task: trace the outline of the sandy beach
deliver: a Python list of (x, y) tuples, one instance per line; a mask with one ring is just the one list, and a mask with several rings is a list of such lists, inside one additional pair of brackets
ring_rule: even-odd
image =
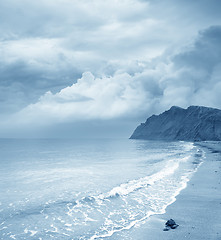
[[(183, 190), (180, 193), (177, 197), (175, 202), (168, 206), (165, 214), (151, 216), (150, 219), (146, 223), (132, 229), (128, 232), (122, 235), (122, 239), (135, 239), (140, 240), (144, 239), (157, 240), (189, 239), (212, 240), (221, 240), (221, 142), (207, 142), (205, 143), (196, 143), (200, 146), (202, 146), (205, 153), (205, 157), (204, 161), (188, 183), (187, 187)], [(175, 220), (179, 227), (173, 230), (163, 231), (166, 221), (171, 218)]]

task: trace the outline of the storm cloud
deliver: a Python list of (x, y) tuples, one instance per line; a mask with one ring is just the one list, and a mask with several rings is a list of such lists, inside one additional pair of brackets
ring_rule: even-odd
[(191, 105), (202, 105), (220, 108), (221, 104), (219, 96), (221, 88), (220, 80), (221, 66), (221, 24), (219, 15), (221, 7), (220, 1), (193, 1), (178, 1), (168, 0), (163, 2), (158, 0), (150, 1), (127, 0), (121, 1), (102, 1), (98, 0), (88, 1), (53, 0), (33, 2), (24, 0), (0, 2), (0, 27), (1, 31), (0, 42), (0, 91), (1, 127), (4, 137), (9, 130), (33, 128), (53, 127), (72, 124), (85, 126), (89, 121), (103, 125), (107, 124), (111, 128), (111, 121), (115, 125), (120, 125), (127, 120), (134, 127), (139, 121), (143, 121), (148, 115), (161, 112), (173, 105), (184, 107)]

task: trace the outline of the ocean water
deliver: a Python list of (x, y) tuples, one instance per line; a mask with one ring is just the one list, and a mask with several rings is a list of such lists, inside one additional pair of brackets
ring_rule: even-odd
[(175, 201), (175, 197), (183, 189), (204, 158), (204, 152), (192, 143), (184, 142), (164, 142), (121, 139), (77, 140), (51, 139), (34, 139), (30, 140), (20, 139), (0, 139), (0, 239), (37, 239), (41, 240), (54, 239), (64, 240), (79, 239), (121, 239), (120, 233), (131, 229), (148, 220), (150, 215), (163, 213), (168, 205)]

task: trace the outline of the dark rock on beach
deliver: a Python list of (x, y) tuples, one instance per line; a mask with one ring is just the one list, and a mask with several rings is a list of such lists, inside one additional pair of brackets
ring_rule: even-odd
[(167, 231), (171, 229), (175, 229), (180, 225), (176, 224), (176, 222), (172, 219), (168, 220), (165, 224), (164, 232), (165, 231)]
[(174, 106), (168, 110), (159, 115), (153, 115), (146, 120), (146, 122), (137, 127), (134, 132), (130, 138), (133, 139), (159, 140), (166, 140), (173, 141), (177, 140), (190, 141), (221, 141), (221, 110), (217, 109), (199, 106), (191, 106), (186, 109)]

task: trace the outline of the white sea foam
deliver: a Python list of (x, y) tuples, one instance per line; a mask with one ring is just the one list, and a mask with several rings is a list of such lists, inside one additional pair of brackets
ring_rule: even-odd
[[(107, 237), (111, 237), (114, 233), (120, 232), (126, 230), (128, 230), (149, 218), (152, 215), (157, 214), (161, 214), (165, 213), (167, 206), (171, 204), (176, 201), (176, 196), (179, 195), (180, 191), (181, 191), (186, 188), (187, 184), (190, 179), (191, 175), (195, 172), (202, 163), (201, 161), (195, 169), (191, 171), (187, 171), (185, 175), (180, 178), (181, 180), (179, 184), (179, 186), (173, 193), (170, 197), (169, 201), (168, 201), (157, 210), (159, 211), (148, 211), (146, 215), (139, 219), (134, 220), (130, 222), (125, 226), (121, 227), (117, 229), (112, 228), (111, 230), (107, 228), (105, 233), (101, 234), (98, 233), (98, 232), (91, 237), (90, 240), (98, 239), (102, 239)], [(137, 184), (137, 182), (132, 181), (127, 184), (129, 185), (123, 184), (122, 183), (121, 188), (118, 187), (111, 190), (109, 194), (109, 195), (114, 194), (114, 195), (118, 194), (122, 196), (123, 196), (133, 191), (139, 187), (136, 185), (143, 186), (142, 180), (143, 181), (148, 181), (148, 184), (153, 184), (169, 175), (174, 173), (174, 171), (178, 168), (179, 164), (180, 163), (175, 163), (173, 167), (167, 168), (158, 173), (151, 176), (139, 180), (139, 184)], [(181, 158), (179, 162), (183, 162), (188, 161), (189, 157)], [(113, 223), (107, 219), (106, 222), (108, 222), (110, 226)], [(205, 156), (205, 153), (203, 151), (202, 156), (202, 160)], [(139, 203), (142, 204), (142, 202), (139, 198)], [(131, 187), (132, 183), (134, 183), (133, 187)], [(171, 165), (169, 163), (168, 167)], [(188, 148), (189, 150), (192, 148)], [(193, 149), (193, 144), (192, 147)]]
[[(135, 191), (153, 184), (157, 181), (165, 177), (174, 173), (175, 171), (179, 166), (179, 162), (173, 161), (175, 160), (170, 160), (165, 168), (161, 170), (162, 171), (156, 173), (151, 176), (149, 176), (135, 180), (130, 181), (127, 183), (121, 184), (121, 185), (114, 188), (109, 192), (108, 193), (99, 195), (98, 198), (102, 199), (111, 197), (128, 195), (129, 194)], [(188, 157), (186, 157), (179, 160), (180, 161), (186, 161), (190, 158)]]
[(30, 236), (32, 236), (36, 235), (38, 231), (32, 230), (28, 230), (26, 227), (24, 230), (24, 234), (25, 232), (26, 234), (30, 232)]
[(53, 227), (53, 230), (50, 230), (51, 232), (58, 233), (58, 228), (52, 224), (50, 225), (52, 229)]
[(32, 236), (36, 235), (38, 231), (30, 230), (28, 231), (32, 234), (29, 235)]
[(71, 227), (73, 225), (71, 224), (65, 223), (65, 226)]

